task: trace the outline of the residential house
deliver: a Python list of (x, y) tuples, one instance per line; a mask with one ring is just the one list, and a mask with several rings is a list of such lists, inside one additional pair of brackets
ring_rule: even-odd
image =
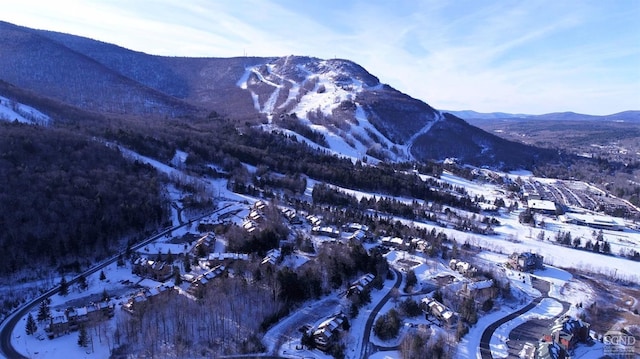
[(518, 253), (516, 252), (509, 256), (508, 263), (512, 268), (516, 270), (528, 272), (532, 272), (537, 269), (544, 269), (543, 256), (530, 252)]
[(191, 294), (194, 297), (199, 299), (204, 297), (205, 290), (212, 280), (221, 276), (224, 272), (226, 268), (224, 265), (219, 265), (204, 273), (193, 279), (190, 285), (187, 289), (187, 293)]
[(172, 266), (163, 261), (155, 261), (139, 257), (132, 261), (132, 273), (140, 276), (145, 278), (149, 278), (159, 282), (163, 282), (172, 277), (173, 273), (173, 269)]
[(50, 340), (54, 338), (70, 332), (69, 323), (65, 315), (58, 315), (50, 318), (50, 322), (45, 326), (45, 331)]
[(244, 220), (242, 226), (246, 231), (250, 233), (254, 232), (258, 228), (256, 223), (254, 221), (250, 220)]
[(322, 219), (314, 215), (308, 215), (306, 218), (311, 225), (315, 227), (316, 226), (320, 226), (322, 223)]
[(140, 312), (149, 304), (157, 303), (161, 301), (167, 300), (174, 291), (174, 287), (162, 285), (155, 288), (149, 289), (145, 289), (137, 293), (128, 299), (127, 304), (126, 302), (121, 308), (130, 314), (135, 314)]
[(568, 352), (571, 352), (579, 342), (588, 342), (590, 337), (589, 336), (590, 325), (582, 320), (574, 318), (570, 316), (564, 316), (556, 321), (556, 324), (551, 328), (550, 333), (544, 335), (542, 339), (543, 342), (552, 342), (557, 343)]
[(191, 251), (193, 255), (199, 257), (203, 257), (207, 255), (211, 252), (215, 250), (216, 238), (214, 233), (207, 233), (198, 239)]
[(347, 319), (344, 314), (340, 313), (326, 320), (320, 324), (318, 326), (313, 332), (312, 336), (317, 349), (324, 351), (328, 350), (336, 335), (343, 326), (343, 324)]
[(449, 263), (449, 267), (453, 270), (454, 270), (463, 275), (469, 276), (473, 276), (477, 271), (477, 269), (470, 264), (470, 263), (454, 259), (451, 259)]
[(381, 240), (382, 244), (386, 246), (391, 247), (398, 249), (407, 249), (409, 248), (409, 244), (405, 242), (402, 238), (398, 237), (383, 237)]
[(247, 218), (247, 219), (252, 221), (255, 222), (259, 222), (263, 221), (264, 217), (261, 212), (260, 212), (256, 210), (251, 210)]
[(106, 302), (101, 302), (99, 303), (91, 303), (90, 305), (82, 307), (69, 307), (64, 311), (64, 315), (60, 315), (52, 317), (45, 327), (45, 331), (48, 337), (52, 339), (61, 335), (66, 334), (72, 331), (78, 330), (80, 325), (85, 324), (95, 323), (114, 316), (114, 305)]
[(256, 210), (262, 211), (263, 210), (266, 208), (266, 203), (264, 201), (260, 200), (259, 200), (254, 203), (253, 208)]
[(332, 238), (336, 238), (340, 236), (340, 231), (337, 229), (333, 227), (329, 226), (315, 226), (313, 227), (312, 228), (311, 233), (315, 235), (320, 235), (327, 236)]
[(354, 295), (359, 295), (363, 291), (369, 287), (375, 278), (374, 274), (369, 273), (361, 277), (357, 280), (351, 283), (347, 291), (347, 297)]
[(437, 319), (443, 324), (449, 325), (453, 325), (456, 321), (457, 317), (456, 313), (451, 310), (441, 303), (434, 299), (428, 297), (424, 297), (421, 302), (421, 307), (427, 319), (429, 315), (433, 315)]
[(284, 208), (280, 210), (282, 213), (289, 222), (290, 224), (294, 225), (298, 224), (302, 224), (302, 220), (300, 218), (297, 214), (295, 210), (288, 208)]
[(498, 288), (496, 288), (492, 279), (483, 280), (472, 282), (465, 282), (462, 287), (458, 292), (458, 296), (462, 298), (469, 298), (473, 299), (476, 304), (476, 308), (481, 308), (484, 303), (497, 297), (498, 293)]
[(355, 240), (360, 242), (364, 241), (367, 237), (367, 233), (365, 231), (361, 230), (358, 230), (356, 231), (347, 238), (350, 240)]
[(261, 263), (263, 265), (268, 263), (272, 265), (278, 264), (277, 263), (281, 257), (281, 250), (276, 248), (269, 250), (266, 255), (263, 259)]
[(536, 359), (563, 359), (567, 358), (567, 353), (565, 349), (559, 344), (555, 342), (540, 342), (537, 349), (536, 354)]

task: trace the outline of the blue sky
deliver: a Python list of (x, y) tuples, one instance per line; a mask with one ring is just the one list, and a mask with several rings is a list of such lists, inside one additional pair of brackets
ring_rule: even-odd
[(357, 62), (382, 81), (439, 109), (491, 112), (495, 111), (535, 114), (566, 111), (603, 115), (640, 108), (640, 1), (521, 1), (321, 0), (135, 0), (107, 0), (10, 1), (0, 0), (0, 20), (35, 28), (64, 32), (88, 37), (156, 55), (207, 57), (306, 55), (322, 58), (345, 58)]

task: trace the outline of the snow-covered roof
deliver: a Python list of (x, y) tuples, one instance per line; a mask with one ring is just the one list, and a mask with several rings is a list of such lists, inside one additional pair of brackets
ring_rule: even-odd
[(554, 202), (546, 200), (533, 199), (529, 199), (527, 202), (527, 206), (532, 209), (538, 210), (549, 211), (555, 211), (556, 209), (556, 205)]

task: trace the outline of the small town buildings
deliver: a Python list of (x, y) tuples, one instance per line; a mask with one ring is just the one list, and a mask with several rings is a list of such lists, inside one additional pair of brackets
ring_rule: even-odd
[(248, 233), (251, 233), (258, 229), (257, 223), (253, 222), (255, 221), (250, 220), (246, 219), (248, 220), (244, 220), (242, 226)]
[(508, 259), (508, 263), (513, 269), (526, 272), (532, 272), (535, 270), (544, 268), (543, 260), (543, 256), (529, 252), (520, 253), (514, 252)]
[(140, 312), (149, 304), (151, 304), (168, 299), (173, 292), (174, 292), (174, 288), (170, 286), (162, 285), (155, 288), (149, 289), (145, 289), (141, 291), (130, 297), (126, 303), (121, 308), (130, 314), (135, 314)]
[(324, 321), (314, 330), (312, 335), (316, 348), (326, 352), (329, 348), (336, 335), (343, 326), (344, 323), (347, 319), (344, 314), (340, 313)]
[(263, 265), (268, 263), (274, 265), (280, 260), (281, 256), (281, 250), (276, 248), (269, 250), (266, 254), (261, 263)]
[(386, 246), (398, 249), (408, 249), (409, 247), (409, 243), (406, 243), (402, 238), (398, 237), (383, 237), (381, 240), (382, 244)]
[(461, 289), (458, 293), (459, 297), (473, 299), (476, 304), (476, 308), (481, 308), (484, 303), (497, 297), (498, 293), (498, 288), (496, 288), (492, 279), (488, 279), (486, 280), (464, 283)]
[(65, 315), (58, 315), (50, 318), (50, 322), (45, 326), (45, 332), (50, 340), (59, 336), (70, 333), (69, 323)]
[(421, 307), (424, 313), (426, 318), (428, 319), (429, 315), (433, 316), (443, 324), (448, 325), (452, 325), (456, 322), (457, 318), (456, 313), (451, 310), (441, 303), (434, 299), (426, 297), (421, 300)]
[(563, 223), (570, 223), (578, 225), (585, 226), (597, 229), (615, 230), (619, 231), (624, 229), (624, 224), (618, 221), (611, 217), (605, 216), (594, 215), (573, 213), (567, 213), (559, 218)]
[(214, 233), (207, 233), (198, 239), (191, 251), (194, 256), (199, 257), (203, 257), (207, 255), (211, 252), (215, 250), (216, 238)]
[(289, 223), (293, 225), (302, 224), (302, 220), (300, 218), (297, 214), (295, 210), (288, 208), (284, 208), (280, 210), (284, 216), (288, 221)]
[(70, 332), (78, 330), (80, 325), (87, 323), (86, 324), (96, 323), (102, 320), (114, 317), (114, 305), (106, 302), (100, 302), (98, 303), (91, 303), (90, 305), (82, 307), (70, 307), (65, 310), (63, 315), (58, 315), (50, 318), (50, 322), (45, 325), (45, 331), (49, 339), (51, 339)]
[(527, 207), (531, 210), (535, 212), (550, 215), (554, 215), (562, 213), (561, 207), (560, 209), (555, 202), (546, 200), (536, 199), (529, 199), (527, 202)]
[(537, 349), (536, 354), (536, 359), (563, 359), (567, 358), (567, 354), (563, 347), (559, 344), (555, 342), (540, 342)]
[(358, 223), (352, 223), (354, 222), (350, 223), (345, 225), (343, 225), (342, 229), (346, 232), (350, 232), (365, 231), (365, 232), (369, 230), (368, 226)]
[(454, 270), (463, 275), (472, 276), (477, 272), (477, 269), (470, 264), (470, 263), (454, 259), (451, 259), (449, 263), (449, 267), (453, 270)]
[(172, 277), (173, 273), (173, 269), (171, 265), (163, 261), (155, 261), (140, 257), (138, 257), (132, 261), (132, 273), (142, 277), (151, 279), (159, 282), (163, 282)]
[(358, 230), (356, 231), (347, 238), (350, 240), (355, 240), (361, 242), (367, 239), (367, 237), (368, 237), (366, 232), (362, 230)]
[(362, 292), (369, 287), (375, 278), (374, 274), (369, 273), (361, 277), (357, 280), (351, 283), (347, 291), (347, 297), (354, 295), (358, 295)]
[(567, 353), (572, 352), (576, 345), (581, 342), (585, 343), (589, 341), (589, 337), (590, 325), (582, 320), (574, 318), (570, 316), (564, 316), (556, 321), (555, 325), (551, 327), (550, 332), (544, 335), (541, 342), (551, 342), (559, 344)]
[(251, 210), (247, 218), (249, 220), (255, 222), (262, 222), (264, 219), (264, 215), (263, 217), (262, 213), (257, 210)]
[(340, 231), (337, 229), (333, 227), (329, 226), (313, 226), (311, 232), (312, 234), (317, 235), (327, 236), (333, 238), (338, 238), (340, 235)]
[(193, 279), (190, 285), (186, 291), (194, 297), (197, 298), (204, 298), (205, 290), (212, 280), (216, 278), (221, 276), (224, 272), (226, 268), (224, 265), (219, 265), (204, 273)]
[(313, 226), (320, 226), (322, 223), (322, 219), (314, 215), (308, 215), (306, 218), (309, 223)]

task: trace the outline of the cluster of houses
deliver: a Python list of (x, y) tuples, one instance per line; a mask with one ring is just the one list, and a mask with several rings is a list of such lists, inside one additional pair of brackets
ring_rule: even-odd
[(507, 264), (512, 268), (519, 271), (528, 272), (532, 272), (539, 269), (544, 269), (543, 256), (531, 252), (527, 252), (519, 253), (515, 252), (509, 256)]
[(71, 307), (66, 309), (62, 315), (53, 316), (49, 319), (49, 323), (45, 327), (45, 331), (49, 339), (51, 339), (70, 332), (78, 330), (81, 325), (99, 322), (99, 321), (111, 318), (114, 316), (114, 305), (107, 302), (100, 302), (98, 303), (93, 303), (87, 306), (81, 307)]
[(212, 280), (219, 277), (225, 272), (226, 267), (223, 265), (218, 265), (210, 270), (194, 278), (189, 286), (186, 291), (191, 295), (196, 298), (204, 298), (205, 290)]
[(129, 298), (127, 302), (122, 307), (123, 310), (131, 315), (142, 312), (145, 307), (150, 303), (156, 303), (160, 301), (166, 300), (174, 291), (174, 287), (162, 285), (155, 288), (148, 289), (144, 289), (135, 294)]
[(417, 251), (424, 252), (429, 248), (429, 244), (426, 240), (419, 238), (404, 239), (399, 237), (385, 237), (381, 237), (381, 244), (389, 248), (394, 248), (400, 250), (407, 250), (414, 247)]
[(570, 316), (564, 316), (556, 321), (556, 323), (551, 327), (550, 331), (541, 338), (536, 355), (540, 359), (564, 359), (570, 356), (578, 343), (586, 343), (590, 341), (590, 325), (579, 319), (574, 318)]
[(247, 232), (251, 233), (258, 229), (258, 224), (264, 221), (264, 216), (263, 211), (266, 207), (266, 203), (260, 200), (255, 202), (251, 209), (249, 213), (244, 220), (242, 226)]
[(210, 254), (205, 258), (201, 258), (199, 261), (200, 266), (212, 268), (220, 264), (228, 264), (231, 262), (241, 260), (248, 260), (252, 257), (250, 255), (245, 253), (223, 252), (215, 252)]
[(283, 215), (287, 220), (289, 223), (293, 225), (302, 224), (302, 220), (300, 218), (297, 214), (296, 211), (290, 208), (282, 208), (281, 211)]
[(327, 351), (329, 348), (335, 337), (344, 326), (344, 324), (347, 319), (345, 315), (340, 313), (333, 316), (319, 324), (313, 332), (312, 337), (314, 341), (315, 347), (323, 351)]
[(163, 261), (157, 260), (152, 260), (141, 257), (137, 257), (132, 262), (132, 274), (135, 274), (141, 277), (148, 278), (159, 282), (163, 282), (167, 280), (172, 277), (173, 273), (173, 269), (172, 265)]

